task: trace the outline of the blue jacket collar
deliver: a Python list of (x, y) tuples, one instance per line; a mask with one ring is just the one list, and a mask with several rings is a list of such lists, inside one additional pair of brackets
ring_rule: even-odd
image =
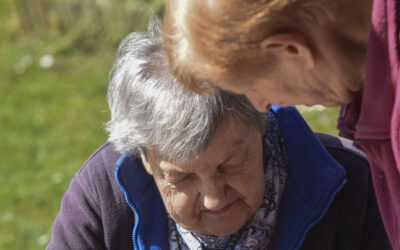
[(288, 177), (286, 187), (281, 201), (278, 221), (278, 225), (274, 242), (273, 250), (292, 250), (299, 249), (302, 245), (307, 233), (324, 215), (330, 206), (336, 195), (342, 188), (346, 181), (345, 172), (344, 168), (332, 158), (332, 157), (320, 143), (298, 112), (293, 108), (279, 108), (275, 107), (273, 110), (278, 119), (281, 133), (287, 146), (288, 160)]
[[(329, 154), (319, 142), (297, 111), (293, 108), (274, 108), (273, 110), (277, 117), (282, 135), (286, 143), (289, 161), (287, 185), (282, 198), (280, 207), (277, 230), (272, 249), (277, 250), (294, 250), (300, 248), (308, 231), (322, 218), (334, 199), (345, 183), (345, 170)], [(134, 244), (134, 249), (169, 249), (168, 234), (168, 218), (162, 200), (152, 177), (146, 173), (141, 161), (134, 157), (125, 155), (118, 160), (116, 170), (116, 179), (126, 200), (135, 213), (135, 224), (133, 230), (132, 240)]]
[(168, 233), (168, 218), (160, 195), (153, 178), (146, 172), (141, 160), (132, 156), (124, 155), (117, 161), (115, 174), (117, 182), (128, 204), (134, 213), (135, 223), (133, 226), (132, 237), (132, 241), (134, 246), (134, 250), (143, 250), (147, 249), (156, 250), (168, 249), (169, 244)]

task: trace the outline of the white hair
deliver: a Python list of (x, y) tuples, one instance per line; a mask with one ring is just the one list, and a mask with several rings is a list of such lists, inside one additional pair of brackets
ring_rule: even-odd
[(262, 129), (264, 125), (264, 119), (262, 114), (258, 113), (244, 96), (236, 95), (221, 91), (208, 96), (201, 96), (186, 89), (176, 81), (169, 71), (166, 58), (162, 46), (159, 24), (153, 22), (147, 32), (129, 34), (120, 44), (114, 65), (111, 72), (108, 93), (108, 100), (111, 113), (111, 119), (106, 126), (109, 133), (109, 140), (113, 143), (117, 150), (123, 153), (136, 153), (154, 148), (160, 157), (171, 160), (187, 160), (206, 148), (220, 123), (227, 115), (238, 119), (254, 128)]

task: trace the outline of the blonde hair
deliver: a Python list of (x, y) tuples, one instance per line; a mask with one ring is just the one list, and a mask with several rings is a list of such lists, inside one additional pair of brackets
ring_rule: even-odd
[[(334, 18), (327, 10), (333, 6), (328, 6), (334, 0), (222, 0), (218, 1), (194, 0), (187, 1), (175, 0), (168, 0), (166, 8), (166, 13), (164, 21), (164, 42), (171, 70), (180, 82), (190, 89), (201, 94), (207, 93), (213, 90), (213, 85), (211, 81), (220, 81), (219, 76), (230, 76), (233, 71), (236, 76), (242, 72), (251, 75), (261, 69), (265, 70), (266, 66), (271, 65), (274, 59), (260, 48), (260, 44), (264, 39), (272, 34), (294, 30), (300, 31), (307, 36), (307, 25), (312, 23), (313, 27), (323, 19)], [(232, 84), (236, 84), (235, 79), (231, 79)]]

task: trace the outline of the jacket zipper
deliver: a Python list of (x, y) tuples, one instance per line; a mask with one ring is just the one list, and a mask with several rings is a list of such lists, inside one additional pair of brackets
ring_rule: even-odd
[(131, 238), (132, 236), (133, 250), (139, 250), (140, 248), (138, 245), (138, 239), (137, 241), (138, 234), (139, 220), (139, 216), (137, 211), (135, 205), (130, 202), (129, 199), (127, 199), (128, 205), (133, 211), (134, 213), (134, 218), (135, 222), (133, 228)]
[[(131, 237), (132, 239), (133, 250), (140, 250), (141, 248), (139, 247), (137, 237), (138, 239), (138, 230), (140, 221), (140, 217), (134, 203), (130, 201), (129, 197), (127, 192), (122, 184), (119, 179), (119, 171), (121, 167), (121, 165), (117, 163), (117, 167), (115, 171), (115, 178), (118, 185), (124, 196), (125, 201), (127, 202), (129, 207), (130, 207), (134, 214), (134, 224)], [(122, 163), (123, 160), (120, 159)]]

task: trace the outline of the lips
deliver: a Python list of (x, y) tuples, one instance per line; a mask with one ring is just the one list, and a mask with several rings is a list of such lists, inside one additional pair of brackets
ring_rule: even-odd
[(207, 210), (205, 211), (206, 213), (214, 216), (219, 215), (221, 215), (228, 211), (232, 206), (236, 204), (237, 200), (234, 201), (226, 205), (219, 209), (215, 210)]

